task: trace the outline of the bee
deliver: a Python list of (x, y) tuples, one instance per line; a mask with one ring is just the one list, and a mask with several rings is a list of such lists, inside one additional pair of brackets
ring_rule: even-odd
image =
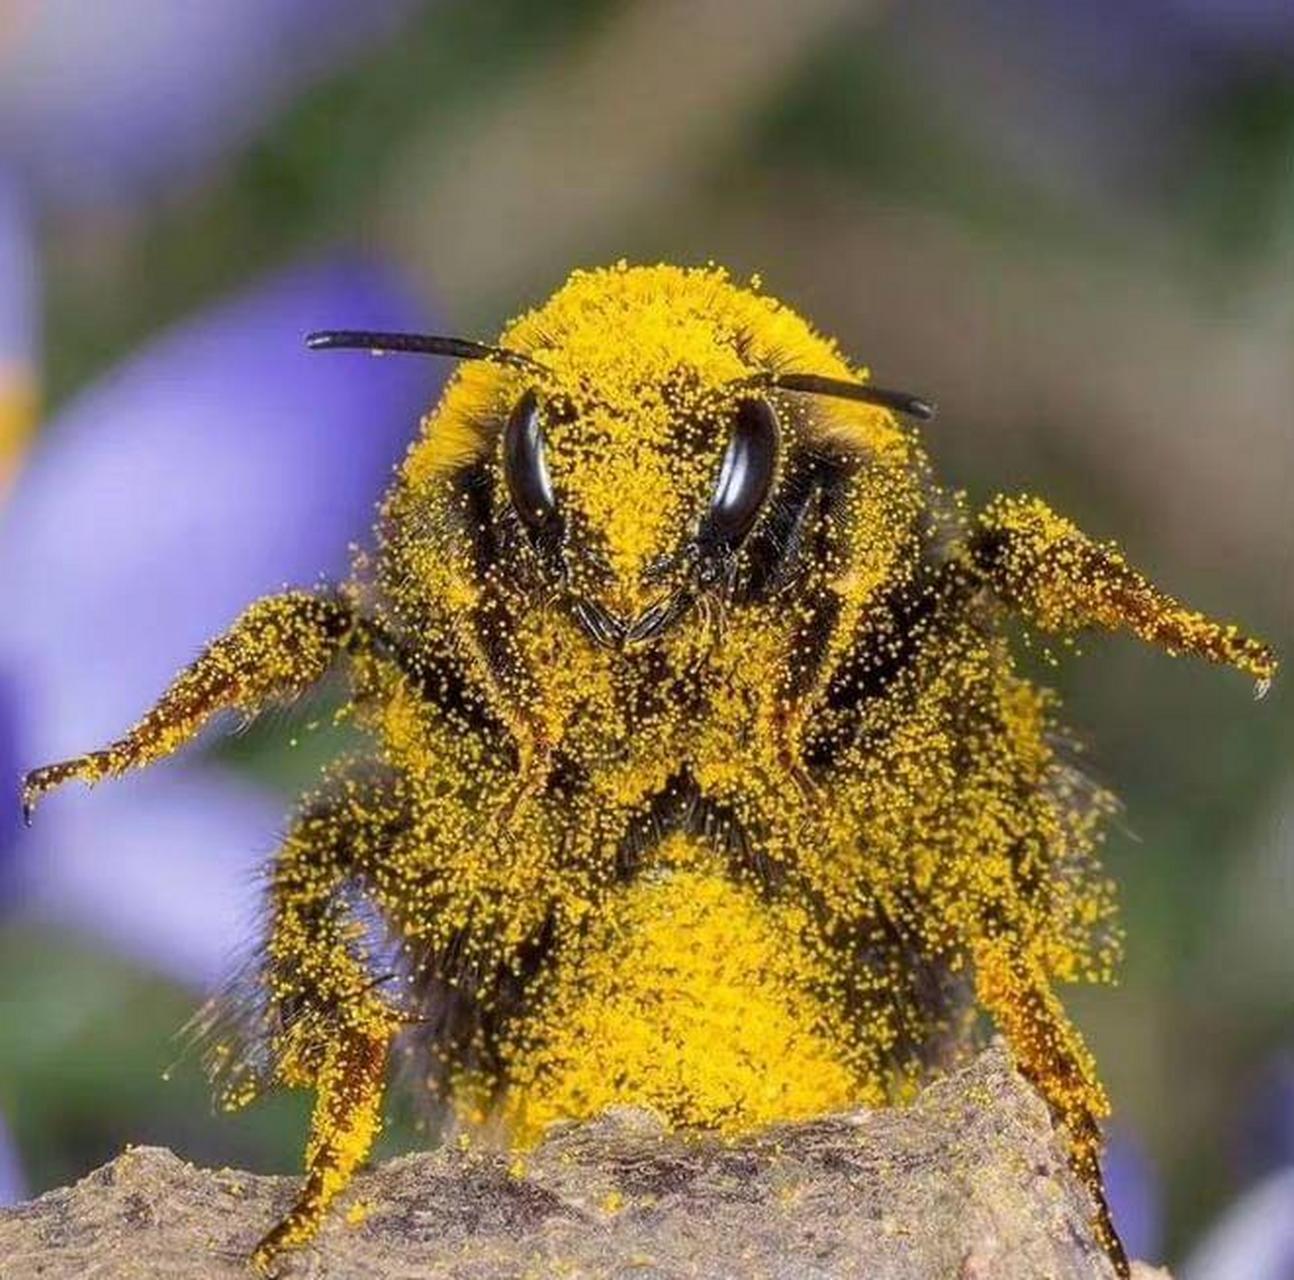
[(423, 353), (461, 361), (381, 503), (376, 546), (335, 589), (287, 592), (254, 602), (117, 742), (25, 777), (24, 810), (70, 778), (94, 783), (174, 753), (219, 711), (252, 716), (273, 701), (298, 697), (342, 663), (364, 747), (327, 768), (267, 869), (265, 938), (236, 987), (204, 1010), (207, 1061), (230, 1108), (277, 1084), (315, 1091), (300, 1195), (251, 1256), (260, 1271), (312, 1237), (379, 1133), (387, 1076), (399, 1067), (448, 1124), (475, 1126), (524, 1147), (556, 1120), (586, 1118), (615, 1103), (651, 1107), (676, 1127), (734, 1133), (847, 1107), (896, 1103), (966, 1053), (986, 1011), (1067, 1137), (1072, 1165), (1092, 1195), (1094, 1229), (1122, 1276), (1129, 1270), (1101, 1188), (1099, 1127), (1109, 1108), (1090, 1055), (1055, 994), (1058, 983), (1109, 978), (1120, 946), (1113, 890), (1097, 859), (1110, 796), (1084, 779), (1063, 742), (1055, 698), (1016, 670), (1007, 622), (1062, 636), (1097, 627), (1240, 669), (1265, 687), (1277, 668), (1270, 648), (1164, 595), (1122, 556), (1031, 496), (1000, 496), (978, 511), (934, 482), (918, 432), (934, 409), (920, 397), (880, 388), (788, 307), (714, 268), (618, 266), (574, 273), (549, 301), (507, 326), (496, 345), (425, 335), (330, 331), (310, 336), (309, 346)]

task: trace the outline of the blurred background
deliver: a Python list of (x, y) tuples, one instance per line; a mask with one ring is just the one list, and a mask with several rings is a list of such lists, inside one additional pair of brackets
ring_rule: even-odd
[[(338, 572), (443, 372), (432, 363), (302, 354), (300, 333), (321, 326), (431, 327), (485, 338), (577, 266), (617, 259), (719, 262), (797, 307), (888, 383), (933, 396), (942, 407), (926, 438), (946, 480), (980, 501), (998, 489), (1038, 491), (1096, 535), (1117, 537), (1163, 586), (1294, 651), (1294, 8), (1285, 0), (798, 0), (575, 0), (543, 6), (516, 0), (225, 0), (220, 4), (0, 0), (0, 778), (101, 742), (128, 724), (179, 667), (257, 593)], [(1126, 639), (1091, 639), (1057, 668), (1025, 655), (1063, 694), (1094, 771), (1126, 801), (1107, 858), (1123, 889), (1128, 945), (1121, 987), (1068, 993), (1116, 1102), (1109, 1175), (1131, 1249), (1197, 1280), (1294, 1276), (1294, 730), (1288, 677), (1258, 704), (1244, 678), (1148, 652)], [(340, 744), (325, 697), (111, 788), (54, 797), (24, 833), (11, 786), (0, 807), (0, 1203), (77, 1178), (130, 1142), (169, 1144), (191, 1160), (287, 1171), (300, 1159), (305, 1099), (280, 1097), (233, 1118), (212, 1114), (204, 1081), (173, 1035), (252, 929), (258, 864), (273, 848), (291, 797)]]

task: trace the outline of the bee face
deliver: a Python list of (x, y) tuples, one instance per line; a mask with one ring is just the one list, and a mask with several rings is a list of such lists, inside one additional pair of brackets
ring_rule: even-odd
[(800, 316), (773, 300), (735, 286), (718, 270), (616, 268), (576, 274), (549, 301), (503, 330), (495, 347), (451, 339), (345, 333), (319, 336), (328, 345), (366, 345), (467, 357), (425, 426), (386, 502), (380, 577), (414, 643), (433, 648), (448, 627), (472, 662), (482, 661), (503, 705), (539, 704), (533, 671), (539, 663), (608, 672), (607, 656), (664, 647), (687, 666), (739, 626), (781, 632), (786, 643), (811, 653), (834, 610), (829, 581), (844, 578), (856, 596), (880, 582), (904, 539), (916, 497), (914, 439), (890, 412), (929, 412), (918, 399), (870, 387)]
[(685, 388), (653, 388), (627, 413), (598, 399), (583, 402), (569, 395), (526, 389), (511, 408), (500, 436), (498, 465), (512, 515), (519, 522), (545, 587), (564, 597), (572, 616), (593, 643), (610, 647), (648, 643), (676, 625), (699, 596), (731, 586), (739, 556), (775, 494), (784, 433), (775, 406), (758, 395), (735, 395), (724, 387), (700, 393), (693, 379)]

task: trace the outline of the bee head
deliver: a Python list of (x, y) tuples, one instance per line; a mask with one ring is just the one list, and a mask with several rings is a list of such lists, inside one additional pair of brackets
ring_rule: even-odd
[[(490, 527), (485, 561), (534, 586), (535, 599), (561, 604), (591, 642), (613, 648), (648, 644), (668, 633), (707, 599), (732, 598), (741, 583), (786, 548), (789, 483), (806, 499), (804, 457), (825, 445), (796, 403), (825, 395), (924, 417), (932, 411), (923, 401), (846, 376), (849, 368), (794, 315), (729, 285), (718, 273), (619, 268), (576, 275), (548, 304), (513, 324), (496, 347), (454, 338), (346, 332), (312, 335), (311, 345), (413, 351), (471, 360), (430, 422), (419, 466), (442, 475), (464, 470), (486, 477), (489, 497), (474, 518)], [(832, 372), (799, 372), (785, 365), (797, 360)]]

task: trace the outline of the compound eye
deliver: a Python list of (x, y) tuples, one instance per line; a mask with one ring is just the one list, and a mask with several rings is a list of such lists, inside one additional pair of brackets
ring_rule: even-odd
[(537, 534), (551, 529), (559, 519), (554, 491), (546, 460), (542, 415), (539, 400), (534, 391), (526, 391), (511, 412), (503, 432), (503, 467), (510, 498), (518, 515), (529, 530)]
[(742, 542), (754, 524), (767, 498), (775, 475), (780, 432), (777, 418), (771, 406), (762, 399), (743, 400), (738, 407), (732, 433), (713, 495), (700, 532), (702, 544), (733, 550)]

